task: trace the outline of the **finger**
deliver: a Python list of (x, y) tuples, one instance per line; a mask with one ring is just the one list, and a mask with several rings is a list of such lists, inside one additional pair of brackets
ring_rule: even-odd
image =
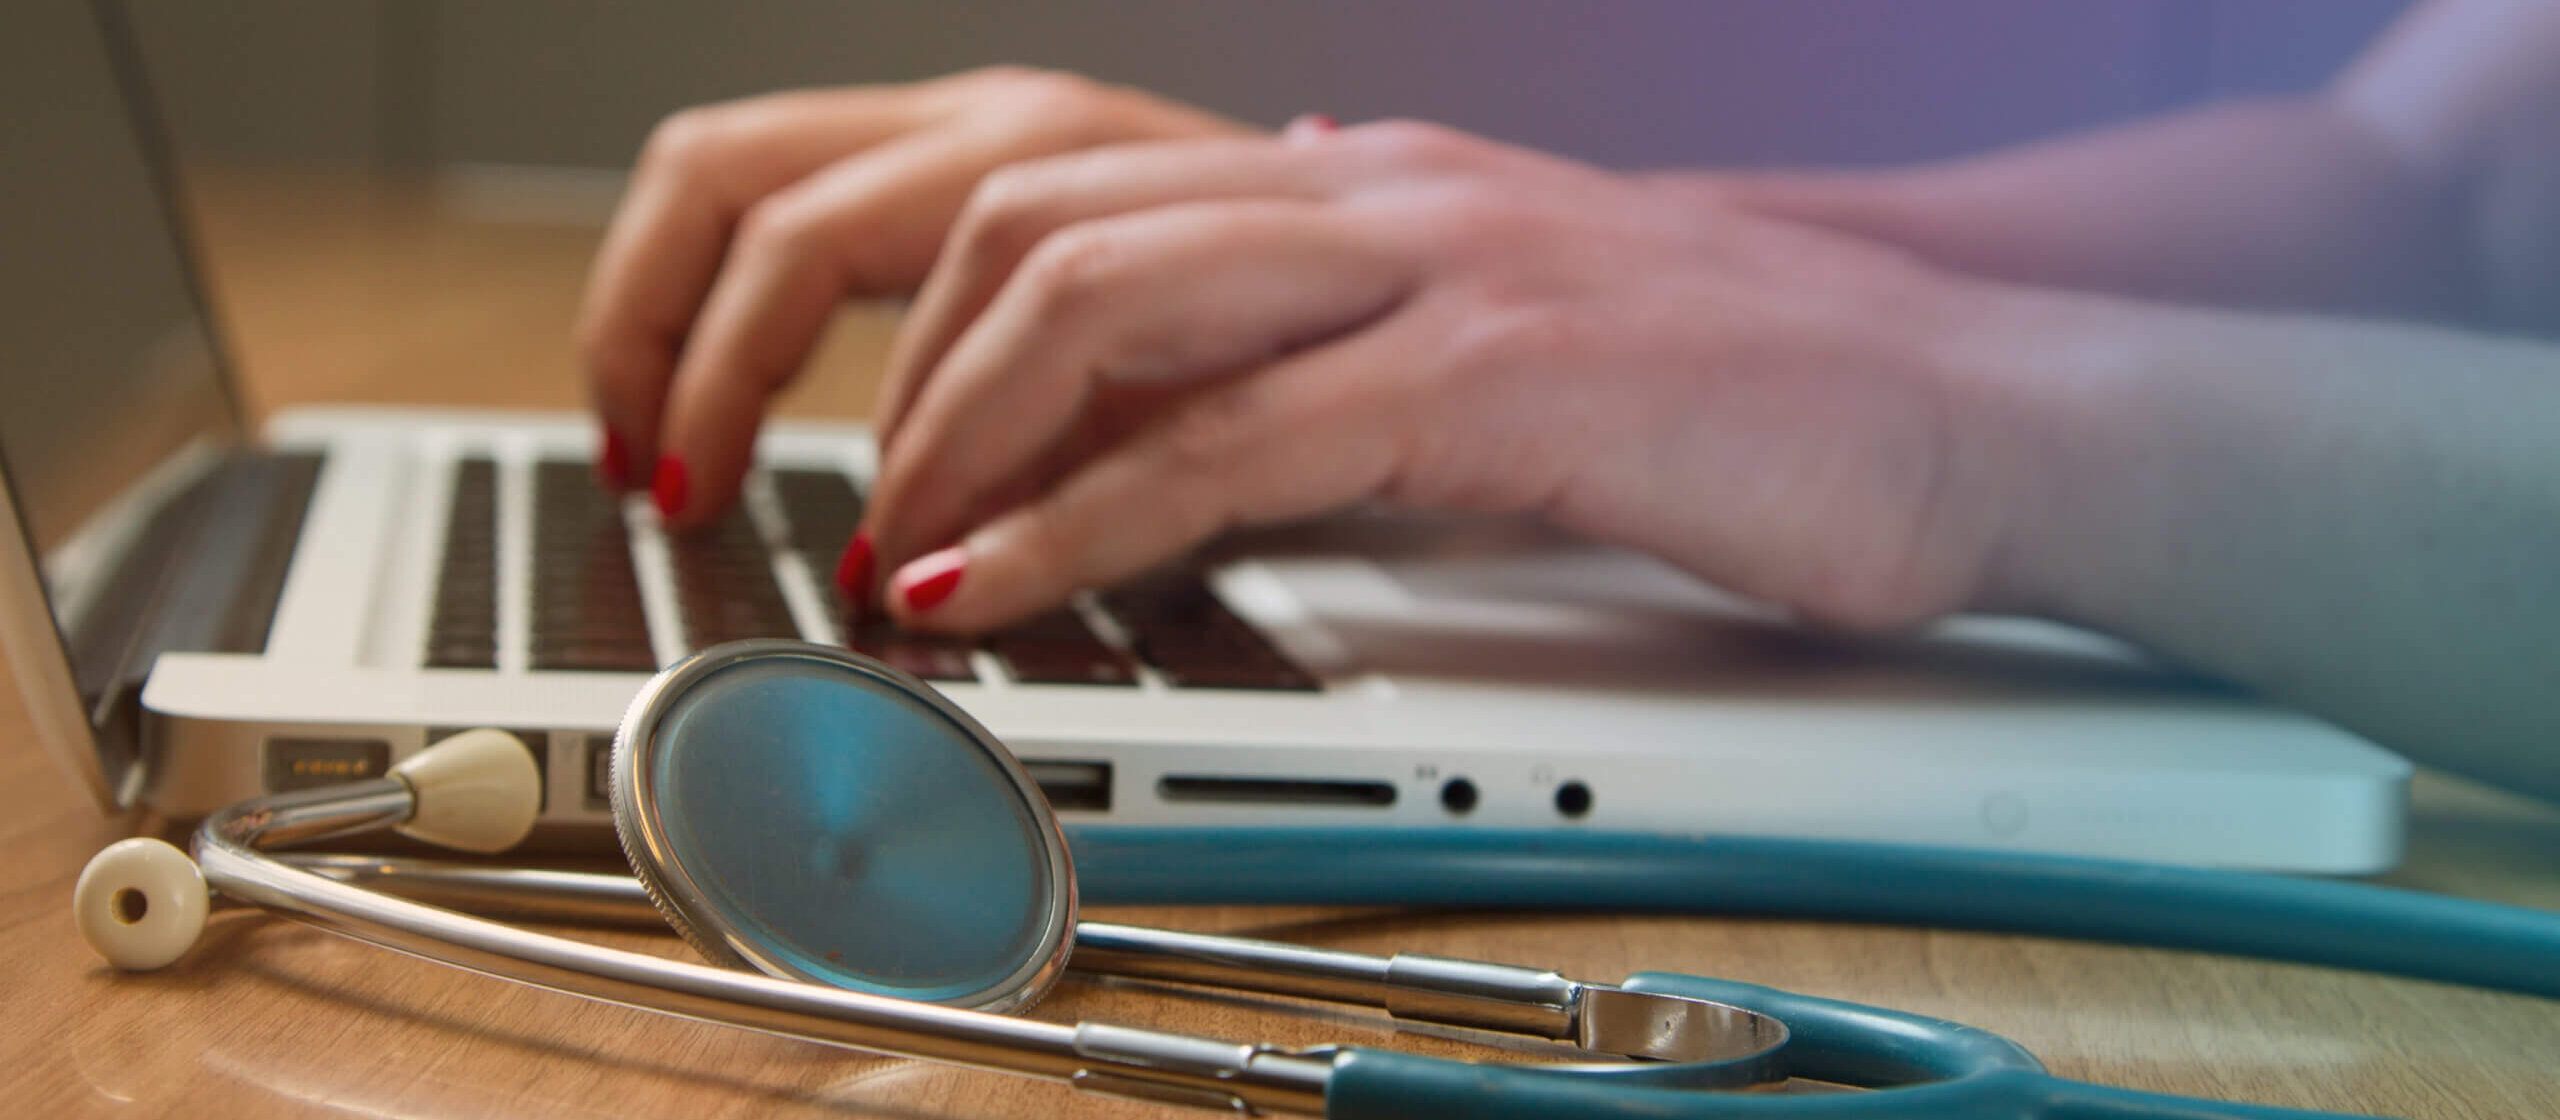
[(924, 378), (1038, 243), (1068, 225), (1176, 203), (1259, 197), (1312, 199), (1323, 197), (1324, 168), (1266, 138), (1219, 138), (1113, 147), (1011, 165), (985, 177), (954, 220), (949, 237), (897, 334), (873, 416), (876, 435), (884, 449), (893, 441)]
[(662, 514), (675, 528), (699, 524), (725, 509), (751, 459), (754, 437), (770, 396), (799, 371), (843, 297), (891, 291), (908, 283), (976, 178), (1013, 141), (993, 130), (953, 128), (908, 134), (833, 165), (755, 203), (743, 216), (666, 389), (657, 478), (670, 484), (652, 488)]
[(1376, 375), (1426, 360), (1415, 331), (1391, 320), (1349, 338), (1293, 356), (1264, 371), (1210, 388), (1148, 431), (1091, 461), (1044, 495), (997, 517), (953, 546), (913, 560), (892, 577), (885, 600), (900, 622), (915, 629), (972, 632), (994, 628), (1052, 607), (1079, 589), (1112, 585), (1182, 553), (1224, 529), (1292, 520), (1352, 504), (1383, 491), (1397, 472), (1407, 411), (1386, 398), (1395, 383)]
[(1330, 338), (1383, 314), (1411, 289), (1412, 270), (1359, 223), (1312, 203), (1255, 201), (1167, 207), (1074, 227), (1045, 242), (954, 347), (913, 408), (907, 433), (885, 459), (867, 521), (884, 569), (958, 535), (968, 511), (1058, 443), (1085, 413), (1098, 385), (1117, 380), (1178, 380), (1263, 365), (1276, 356)]
[(947, 95), (917, 86), (776, 94), (677, 114), (654, 131), (604, 239), (583, 300), (579, 329), (582, 356), (601, 418), (635, 464), (645, 467), (656, 452), (659, 406), (684, 338), (721, 262), (731, 228), (749, 204), (837, 159), (924, 125), (950, 111)]

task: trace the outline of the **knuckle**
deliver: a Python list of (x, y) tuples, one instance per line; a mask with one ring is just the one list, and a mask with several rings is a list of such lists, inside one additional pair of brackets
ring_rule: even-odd
[(1016, 63), (998, 63), (973, 68), (959, 74), (957, 80), (963, 84), (986, 88), (1005, 90), (1017, 89), (1072, 76), (1052, 69)]
[(777, 195), (755, 202), (740, 216), (734, 237), (736, 254), (787, 264), (808, 257), (823, 233), (822, 213), (788, 195)]
[(1183, 478), (1214, 480), (1230, 468), (1250, 442), (1257, 428), (1258, 412), (1253, 394), (1239, 386), (1228, 391), (1209, 394), (1188, 407), (1166, 427), (1161, 453), (1170, 471)]
[(962, 261), (989, 262), (1019, 259), (1030, 252), (1052, 225), (1048, 215), (1049, 179), (1036, 164), (1012, 164), (995, 170), (979, 180), (955, 225), (952, 238)]
[(1034, 135), (1058, 141), (1071, 148), (1099, 142), (1126, 130), (1120, 126), (1126, 117), (1126, 100), (1120, 90), (1083, 76), (1062, 71), (1028, 70), (1009, 74), (994, 83), (994, 99), (1004, 127), (1023, 135)]
[(1351, 131), (1350, 140), (1374, 147), (1393, 164), (1420, 169), (1444, 169), (1465, 165), (1478, 151), (1479, 142), (1459, 131), (1429, 122), (1405, 119), (1394, 119), (1359, 126)]
[(664, 357), (656, 355), (648, 339), (634, 337), (633, 332), (600, 319), (592, 319), (580, 324), (575, 341), (576, 348), (590, 384), (602, 398), (619, 399), (645, 392), (663, 376)]
[(1086, 225), (1063, 229), (1041, 240), (1032, 250), (1016, 276), (1046, 317), (1053, 320), (1068, 317), (1104, 298), (1120, 282), (1130, 257), (1121, 238)]
[(1574, 335), (1582, 326), (1569, 310), (1544, 301), (1525, 299), (1502, 299), (1472, 316), (1450, 341), (1445, 368), (1457, 376), (1482, 375), (1524, 365), (1542, 365), (1544, 360), (1572, 353)]
[(1438, 199), (1423, 222), (1423, 226), (1433, 238), (1445, 247), (1467, 249), (1502, 243), (1518, 230), (1519, 218), (1513, 207), (1502, 199), (1484, 191), (1465, 190), (1451, 192)]
[(683, 109), (659, 121), (644, 142), (638, 162), (643, 173), (669, 175), (682, 179), (697, 177), (721, 163), (733, 129), (727, 106), (705, 106)]
[(1011, 527), (1012, 538), (1007, 546), (1019, 549), (1022, 555), (1068, 559), (1083, 557), (1087, 550), (1077, 531), (1074, 520), (1055, 498), (1032, 502), (1020, 508), (1021, 514)]

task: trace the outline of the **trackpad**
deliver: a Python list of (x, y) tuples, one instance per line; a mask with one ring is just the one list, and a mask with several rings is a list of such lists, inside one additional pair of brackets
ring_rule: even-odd
[(1535, 533), (1474, 531), (1399, 535), (1390, 545), (1349, 553), (1315, 548), (1259, 550), (1255, 562), (1297, 601), (1297, 624), (1321, 632), (1344, 666), (1410, 684), (1426, 681), (1619, 692), (1744, 693), (1762, 697), (1813, 694), (1839, 699), (1981, 698), (1987, 694), (2196, 685), (2192, 680), (2162, 671), (2117, 642), (2068, 628), (2020, 619), (1956, 619), (1911, 635), (1852, 637), (1801, 628), (1770, 607), (1734, 597), (1650, 556)]

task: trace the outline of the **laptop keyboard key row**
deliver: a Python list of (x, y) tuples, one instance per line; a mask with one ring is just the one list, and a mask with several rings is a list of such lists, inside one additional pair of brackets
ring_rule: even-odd
[(1223, 604), (1197, 567), (1179, 567), (1146, 576), (1101, 593), (1105, 609), (1127, 630), (1136, 653), (1176, 687), (1298, 691), (1318, 691), (1319, 683), (1278, 651), (1267, 639)]
[(434, 608), (425, 651), (425, 665), (437, 668), (494, 668), (496, 664), (496, 613), (497, 609), (495, 464), (491, 459), (474, 457), (462, 460), (456, 466)]
[(774, 574), (771, 555), (743, 507), (733, 506), (721, 520), (702, 530), (668, 538), (676, 591), (688, 647), (695, 649), (750, 638), (798, 637), (799, 633)]
[(597, 486), (582, 463), (547, 460), (536, 466), (530, 664), (536, 670), (652, 672), (657, 669), (619, 500)]
[[(769, 472), (786, 523), (785, 545), (801, 554), (850, 647), (927, 681), (974, 681), (973, 652), (984, 649), (1019, 683), (1133, 687), (1141, 659), (1175, 687), (1313, 691), (1319, 684), (1221, 603), (1198, 568), (1174, 568), (1102, 594), (1101, 603), (1131, 637), (1132, 652), (1107, 644), (1074, 609), (1062, 608), (979, 639), (901, 631), (882, 617), (856, 617), (825, 576), (862, 515), (862, 497), (847, 476), (831, 470), (782, 468)], [(656, 666), (618, 498), (597, 488), (580, 462), (545, 461), (536, 466), (531, 664), (536, 670), (653, 671)], [(799, 631), (774, 573), (772, 553), (742, 505), (705, 530), (667, 540), (681, 624), (689, 649), (749, 638), (798, 636)], [(495, 464), (475, 457), (460, 464), (428, 663), (492, 667), (495, 662)]]

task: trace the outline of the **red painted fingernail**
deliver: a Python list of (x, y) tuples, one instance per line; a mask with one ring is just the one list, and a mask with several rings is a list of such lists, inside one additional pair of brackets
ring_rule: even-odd
[(844, 549), (834, 572), (834, 584), (843, 600), (850, 605), (859, 605), (871, 581), (874, 561), (874, 548), (871, 536), (866, 529), (855, 533)]
[(616, 431), (609, 426), (603, 428), (597, 467), (599, 477), (608, 488), (618, 491), (628, 489), (630, 484), (629, 459), (627, 445)]
[(652, 484), (652, 499), (661, 516), (671, 518), (683, 510), (688, 495), (689, 483), (687, 468), (680, 458), (670, 455), (661, 457), (657, 464)]
[(910, 613), (924, 613), (945, 602), (957, 588), (965, 569), (966, 553), (962, 548), (955, 546), (930, 554), (911, 563), (904, 571), (925, 573), (907, 584), (902, 595)]
[(1283, 130), (1284, 138), (1293, 140), (1306, 139), (1332, 133), (1338, 130), (1339, 124), (1331, 115), (1322, 113), (1304, 113), (1292, 119)]

